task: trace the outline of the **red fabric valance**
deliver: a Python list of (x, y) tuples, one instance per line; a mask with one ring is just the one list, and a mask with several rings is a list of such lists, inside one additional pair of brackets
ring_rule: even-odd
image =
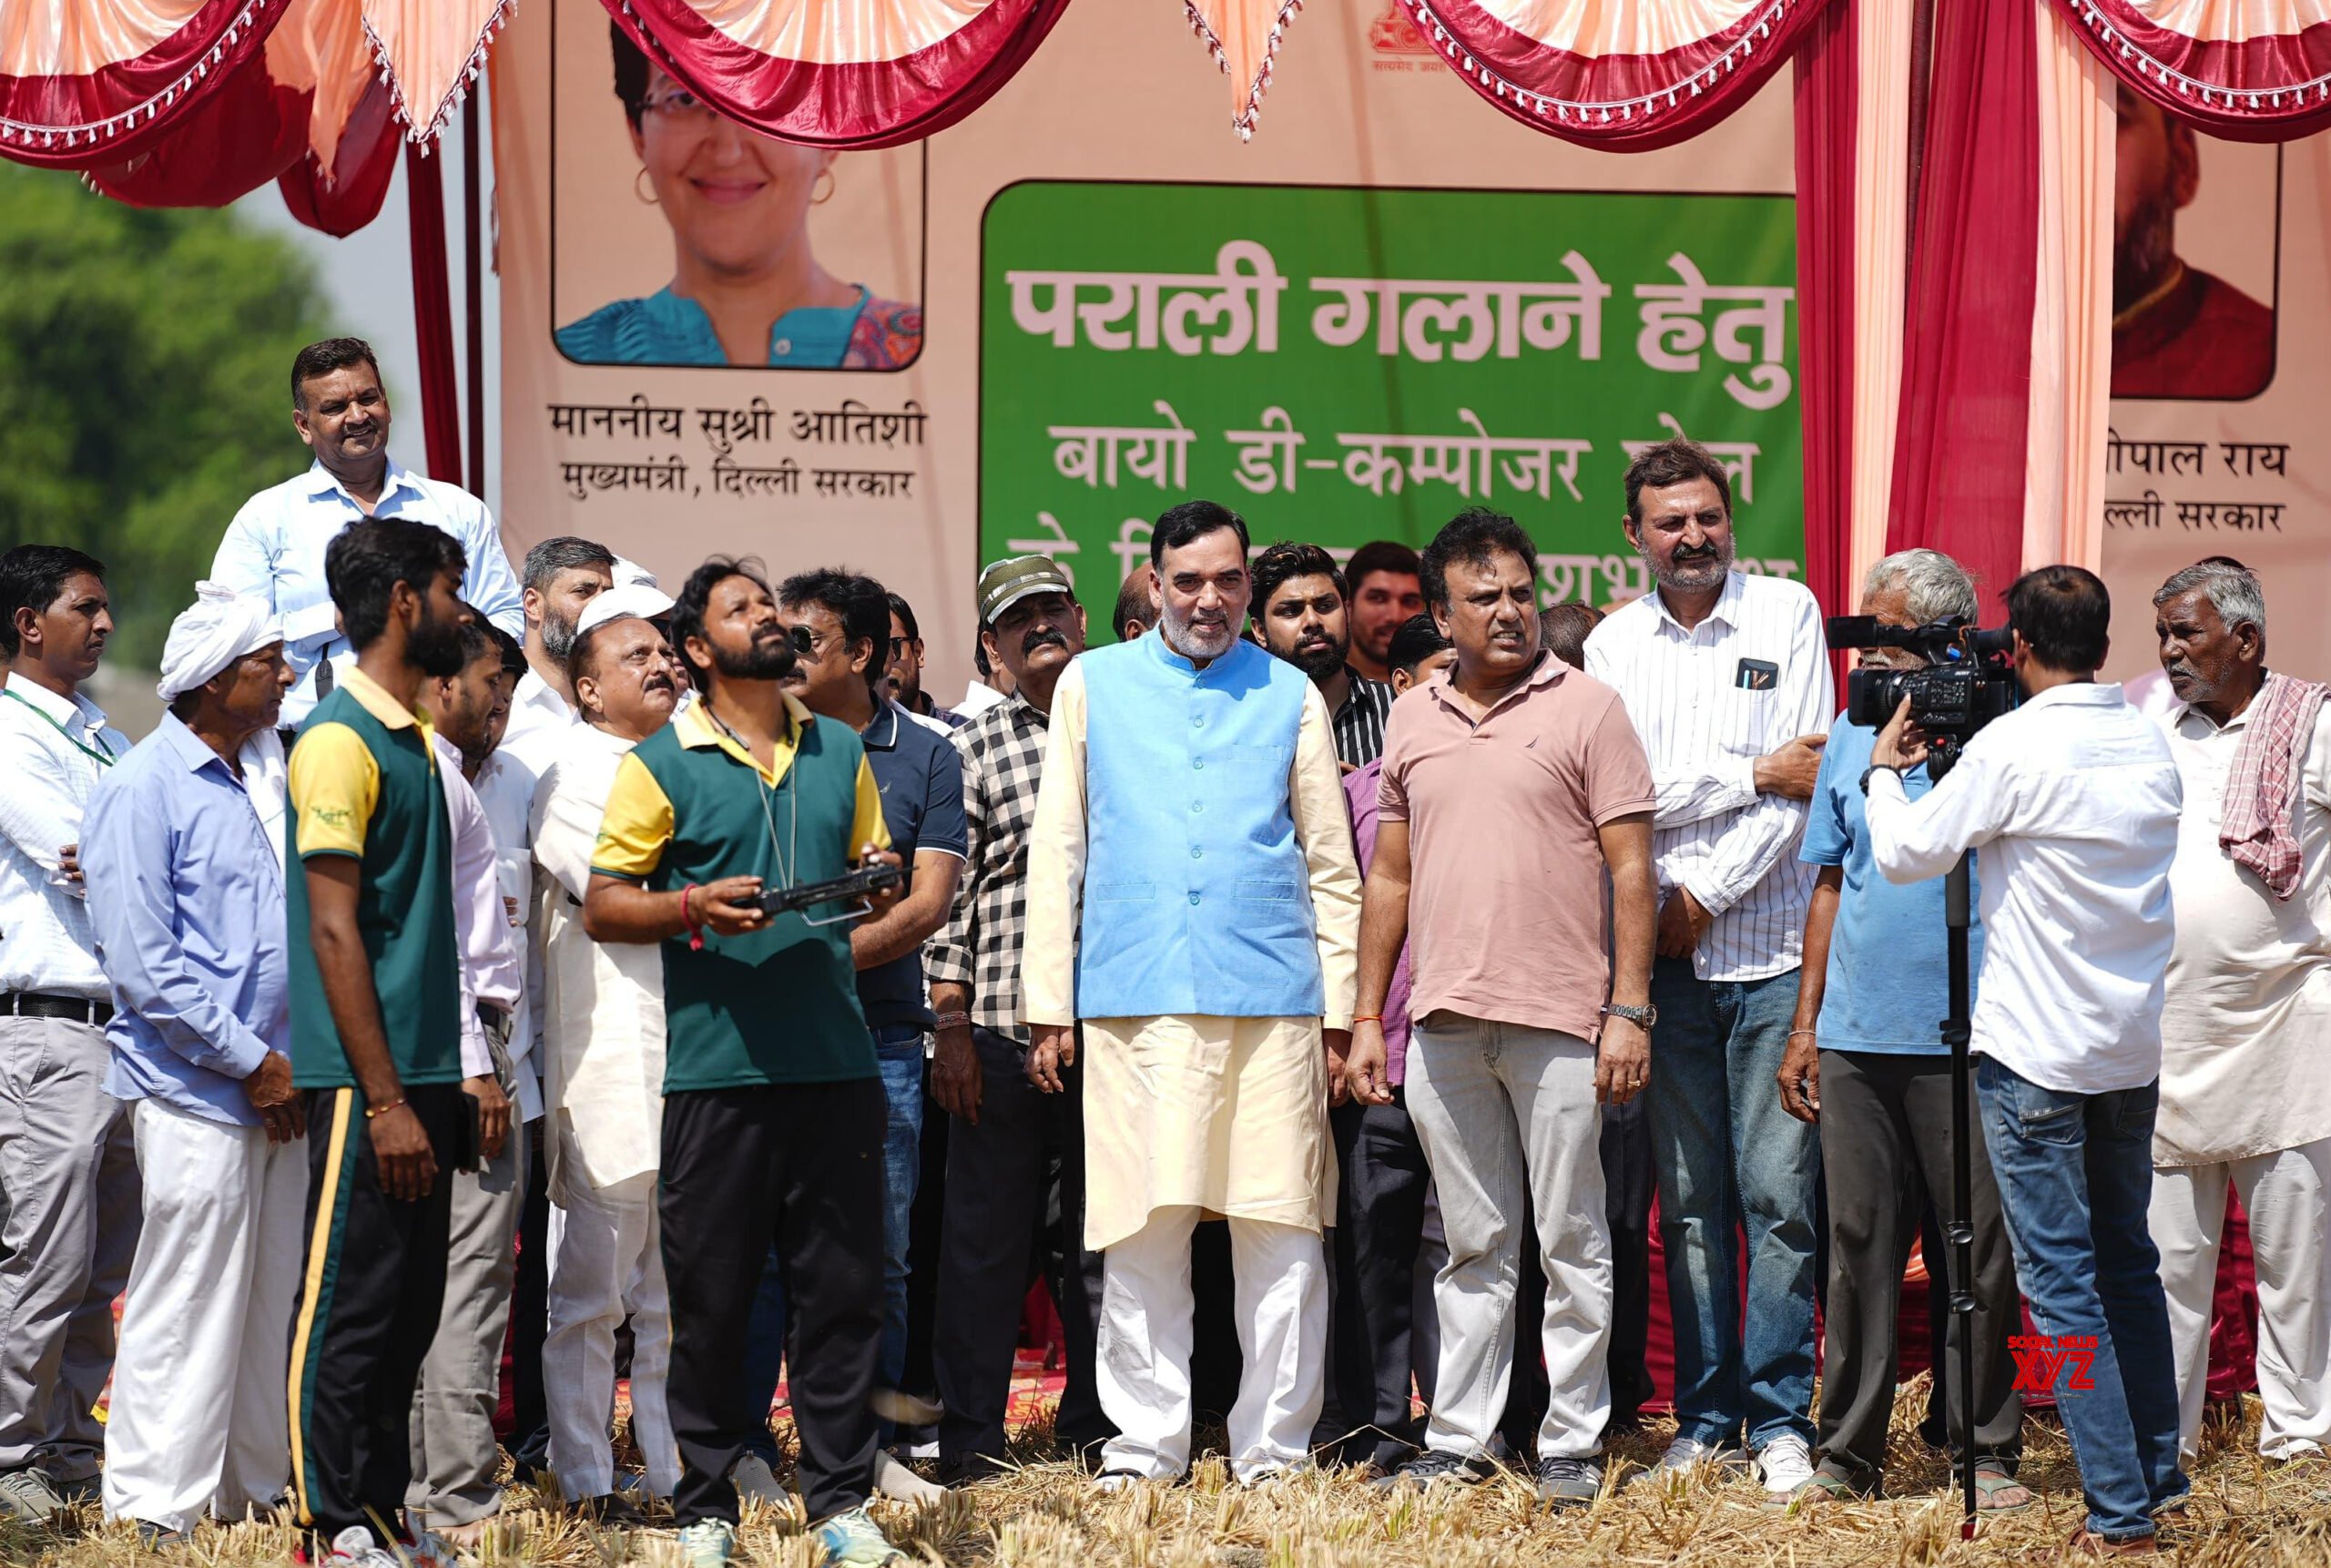
[(1534, 128), (1577, 143), (1616, 150), (1648, 150), (1695, 137), (1746, 103), (1782, 63), (1830, 0), (1642, 0), (1624, 7), (1595, 4), (1593, 0), (1542, 0), (1532, 9), (1532, 31), (1521, 31), (1480, 0), (1403, 0), (1439, 55), (1495, 107)]
[[(87, 27), (0, 33), (0, 155), (25, 164), (80, 168), (95, 162), (119, 163), (150, 148), (260, 52), (270, 33), (285, 14), (290, 0), (204, 0), (164, 36), (125, 58), (115, 55), (151, 34), (157, 8), (129, 0), (90, 0)], [(83, 57), (77, 50), (94, 51), (102, 57)]]
[[(2054, 0), (2092, 49), (2117, 78), (2172, 113), (2218, 137), (2253, 141), (2288, 141), (2331, 127), (2331, 22), (2303, 25), (2302, 7), (2289, 0), (2254, 0), (2237, 9), (2248, 33), (2239, 39), (2193, 34), (2156, 21), (2133, 0)], [(2236, 11), (2237, 7), (2204, 7), (2203, 27)]]
[(775, 6), (750, 13), (771, 29), (769, 37), (742, 36), (710, 20), (707, 0), (602, 0), (619, 25), (675, 79), (729, 117), (765, 134), (799, 144), (846, 148), (885, 147), (922, 138), (956, 122), (989, 98), (1028, 60), (1064, 8), (1068, 0), (992, 0), (964, 19), (963, 6), (942, 0), (891, 0), (880, 6), (825, 6), (810, 19), (806, 38), (795, 35), (800, 8)]

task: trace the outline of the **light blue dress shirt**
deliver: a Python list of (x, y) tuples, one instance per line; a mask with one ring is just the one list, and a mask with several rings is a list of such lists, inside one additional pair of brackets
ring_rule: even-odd
[[(259, 1125), (240, 1083), (270, 1050), (288, 1054), (290, 1032), (285, 888), (281, 869), (252, 794), (221, 758), (176, 718), (166, 714), (156, 730), (108, 773), (87, 809), (80, 850), (89, 909), (117, 1012), (107, 1030), (112, 1056), (106, 1090), (120, 1100), (153, 1099), (216, 1122)], [(282, 789), (281, 775), (264, 776), (247, 764), (246, 774), (258, 788)]]
[[(318, 698), (313, 668), (323, 660), (352, 652), (339, 633), (325, 574), (325, 552), (333, 536), (368, 514), (318, 462), (302, 474), (250, 496), (230, 524), (209, 574), (214, 581), (269, 603), (283, 626), (287, 657), (300, 678), (283, 703), (282, 722), (289, 727), (302, 723)], [(486, 505), (459, 486), (418, 475), (390, 459), (383, 489), (371, 516), (404, 518), (438, 526), (461, 543), (468, 558), (463, 596), (496, 626), (523, 639), (524, 628), (521, 587)]]

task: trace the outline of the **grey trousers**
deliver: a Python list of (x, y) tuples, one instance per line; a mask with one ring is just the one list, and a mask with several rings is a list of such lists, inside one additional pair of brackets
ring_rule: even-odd
[(83, 1481), (99, 1474), (104, 1430), (93, 1412), (111, 1373), (116, 1340), (111, 1304), (127, 1285), (140, 1225), (140, 1186), (127, 1108), (103, 1091), (110, 1054), (104, 1031), (83, 1022), (0, 1016), (0, 1471), (36, 1465), (56, 1481)]
[(500, 1451), (492, 1424), (498, 1401), (500, 1369), (516, 1269), (515, 1240), (528, 1166), (526, 1125), (514, 1113), (510, 1132), (501, 1155), (479, 1171), (453, 1173), (448, 1265), (439, 1326), (416, 1386), (410, 1429), (412, 1471), (406, 1504), (433, 1525), (463, 1526), (494, 1516), (502, 1505), (496, 1477)]
[[(1818, 1445), (1821, 1456), (1860, 1483), (1876, 1484), (1882, 1471), (1897, 1380), (1896, 1331), (1901, 1281), (1910, 1243), (1919, 1236), (1921, 1190), (1947, 1227), (1952, 1215), (1952, 1130), (1949, 1058), (1942, 1054), (1898, 1054), (1823, 1050), (1819, 1053), (1821, 1112), (1818, 1126), (1828, 1185), (1829, 1257)], [(1971, 1163), (1973, 1211), (1975, 1443), (1979, 1458), (2020, 1459), (2022, 1408), (2007, 1338), (2021, 1331), (2021, 1298), (2000, 1196), (1977, 1117)], [(1947, 1359), (1936, 1369), (1953, 1410), (1959, 1400), (1959, 1322), (1950, 1319)], [(1949, 1268), (1948, 1257), (1929, 1257), (1927, 1268), (1939, 1275)]]

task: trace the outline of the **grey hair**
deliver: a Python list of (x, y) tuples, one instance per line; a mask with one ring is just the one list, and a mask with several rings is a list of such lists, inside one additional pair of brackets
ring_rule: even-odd
[(1933, 549), (1916, 547), (1889, 554), (1870, 566), (1862, 586), (1863, 597), (1898, 585), (1906, 591), (1908, 613), (1912, 625), (1923, 625), (1949, 618), (1976, 619), (1979, 607), (1974, 580), (1965, 568), (1950, 557)]
[(2152, 598), (2156, 609), (2171, 599), (2197, 589), (2204, 589), (2228, 631), (2244, 623), (2255, 626), (2263, 636), (2265, 629), (2265, 609), (2260, 582), (2249, 569), (2216, 560), (2206, 560), (2183, 568), (2168, 578)]
[(574, 536), (559, 536), (541, 541), (529, 550), (522, 567), (522, 586), (545, 594), (555, 576), (563, 571), (595, 566), (613, 572), (616, 558), (606, 547), (595, 542)]

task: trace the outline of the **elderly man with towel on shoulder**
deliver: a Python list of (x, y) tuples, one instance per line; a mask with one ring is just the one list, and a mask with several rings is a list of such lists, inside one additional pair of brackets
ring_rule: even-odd
[(131, 1520), (148, 1546), (183, 1535), (206, 1512), (225, 1520), (271, 1508), (289, 1481), (287, 1362), (308, 1176), (301, 1097), (292, 1089), (283, 859), (287, 762), (275, 726), (292, 677), (269, 604), (208, 583), (169, 630), (158, 692), (170, 707), (156, 730), (104, 776), (87, 809), (80, 850), (94, 930), (114, 998), (107, 1093), (129, 1103), (145, 1212), (126, 1296), (106, 1439), (105, 1515)]

